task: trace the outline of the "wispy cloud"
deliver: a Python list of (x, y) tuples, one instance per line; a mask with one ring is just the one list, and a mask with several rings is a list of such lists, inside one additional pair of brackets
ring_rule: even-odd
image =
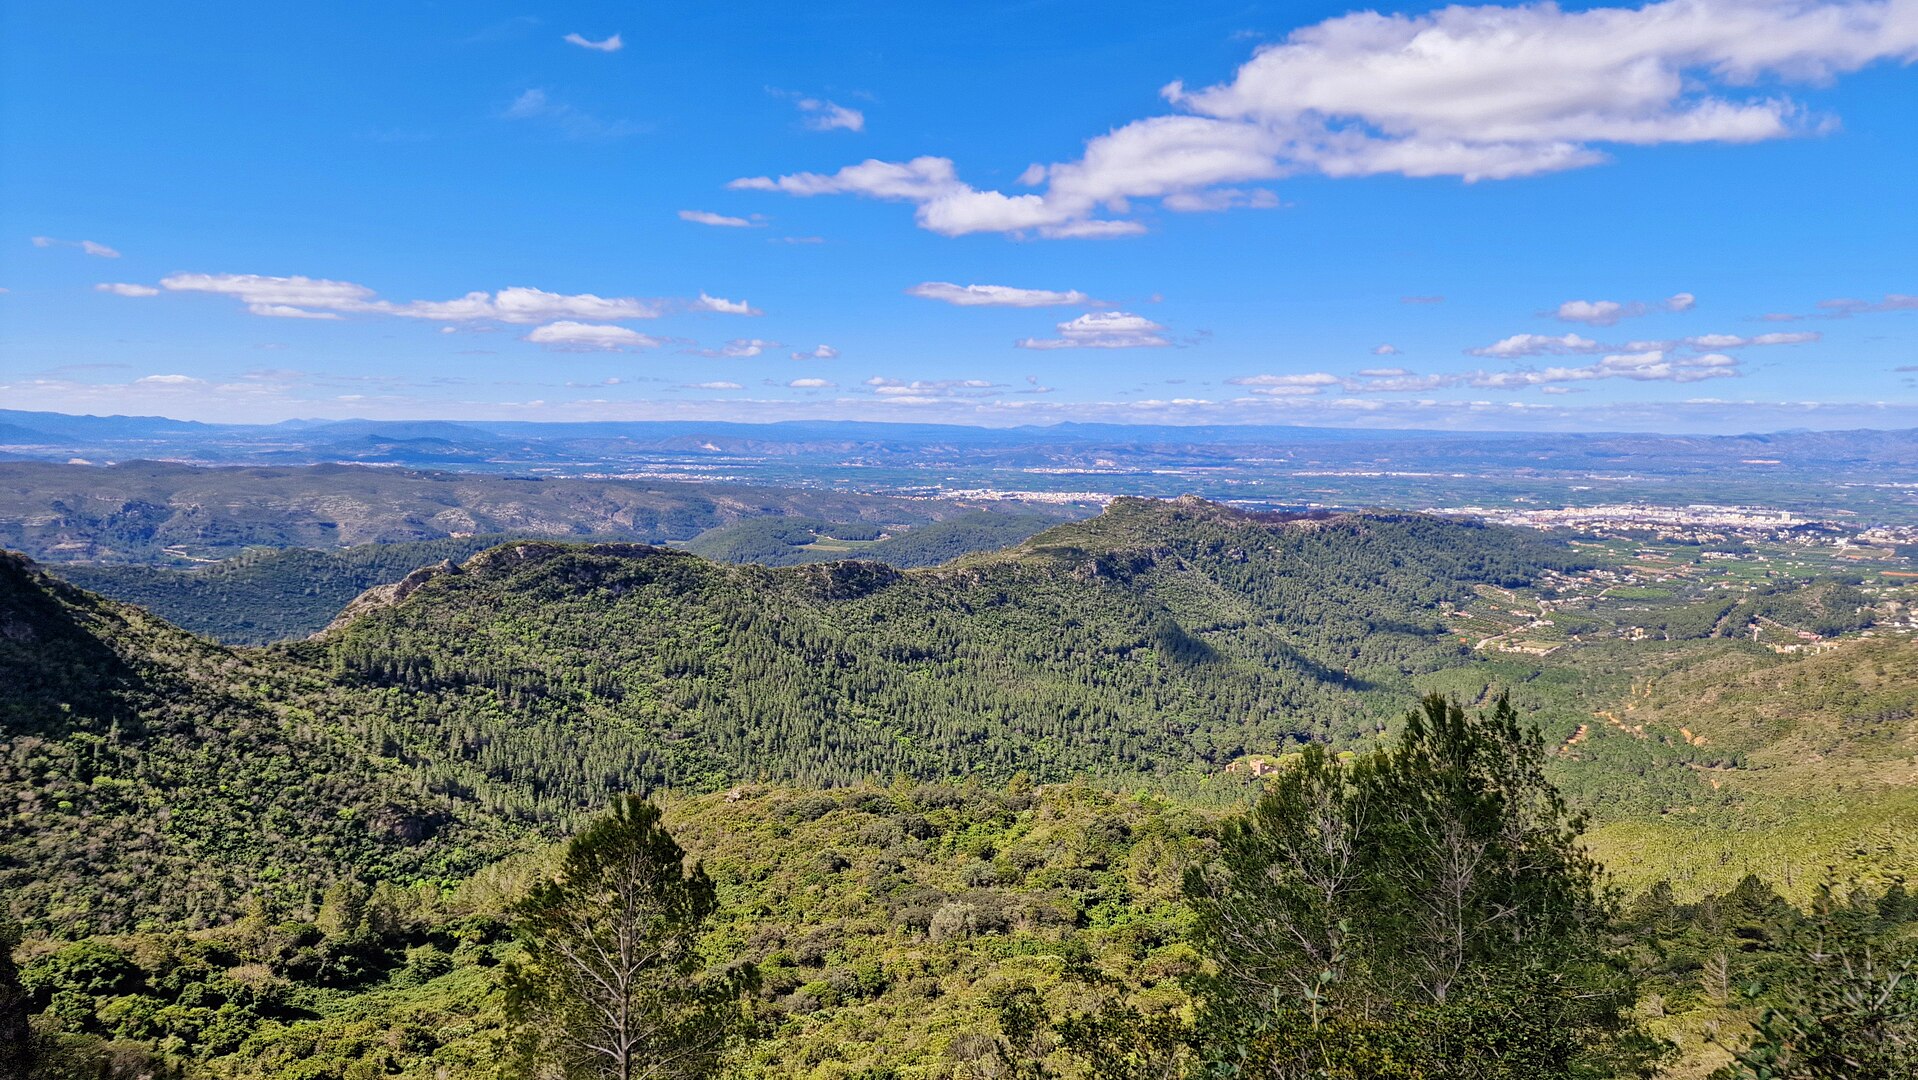
[(802, 115), (802, 124), (810, 130), (824, 132), (839, 130), (854, 132), (864, 131), (865, 119), (863, 112), (830, 101), (814, 98), (800, 98), (796, 104)]
[(576, 32), (565, 34), (562, 41), (586, 49), (609, 54), (620, 51), (623, 47), (623, 42), (619, 33), (615, 33), (603, 39), (595, 41)]
[(75, 248), (90, 256), (102, 258), (117, 259), (121, 257), (121, 252), (107, 245), (91, 240), (67, 240), (45, 236), (35, 236), (30, 238), (30, 242), (37, 248)]
[(500, 114), (505, 120), (547, 124), (569, 139), (612, 139), (638, 134), (644, 127), (625, 120), (604, 120), (567, 103), (555, 101), (542, 88), (531, 88), (522, 93)]
[(1907, 310), (1918, 310), (1918, 295), (1888, 293), (1880, 301), (1869, 301), (1846, 298), (1819, 301), (1818, 308), (1828, 316), (1841, 317), (1859, 314)]
[(151, 286), (131, 283), (101, 283), (94, 286), (95, 290), (125, 297), (151, 297), (159, 294), (160, 290)]
[(750, 316), (757, 316), (764, 314), (744, 300), (736, 301), (713, 296), (701, 291), (696, 302), (690, 306), (695, 310), (724, 314)]
[(730, 216), (702, 210), (680, 210), (677, 215), (681, 220), (703, 225), (730, 228), (747, 228), (756, 227), (763, 223), (746, 218)]
[(781, 347), (779, 342), (760, 339), (734, 339), (717, 348), (687, 350), (693, 354), (714, 358), (750, 358), (759, 356), (769, 349), (776, 349)]
[(789, 354), (792, 360), (801, 360), (816, 359), (825, 360), (837, 358), (840, 354), (839, 350), (827, 344), (820, 344), (808, 351), (795, 351)]
[(959, 306), (997, 306), (1023, 308), (1080, 305), (1090, 302), (1090, 297), (1077, 290), (1063, 290), (1031, 289), (997, 285), (959, 285), (947, 282), (930, 281), (918, 284), (906, 290), (909, 295)]

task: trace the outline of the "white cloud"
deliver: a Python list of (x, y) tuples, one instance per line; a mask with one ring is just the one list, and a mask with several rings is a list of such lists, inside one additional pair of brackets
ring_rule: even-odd
[(183, 387), (205, 385), (205, 380), (200, 379), (181, 374), (155, 374), (139, 378), (134, 381), (134, 385), (145, 386)]
[(564, 36), (563, 41), (567, 43), (587, 49), (611, 54), (623, 48), (623, 42), (619, 33), (615, 33), (606, 38), (596, 41), (589, 39), (578, 33), (574, 32)]
[(117, 259), (121, 257), (121, 253), (112, 247), (90, 240), (71, 241), (45, 236), (35, 236), (30, 238), (30, 242), (37, 248), (67, 247), (77, 248), (87, 255), (100, 258)]
[(94, 286), (95, 290), (125, 297), (149, 297), (158, 295), (160, 290), (150, 286), (131, 283), (102, 283)]
[(1737, 377), (1740, 373), (1737, 359), (1717, 353), (1675, 358), (1663, 350), (1649, 350), (1643, 352), (1607, 355), (1592, 365), (1500, 372), (1479, 372), (1469, 378), (1469, 384), (1475, 387), (1497, 389), (1512, 389), (1553, 384), (1619, 378), (1637, 381), (1660, 381), (1686, 383), (1721, 377)]
[(500, 114), (503, 119), (515, 121), (537, 121), (552, 125), (564, 136), (574, 139), (618, 138), (639, 132), (642, 127), (623, 120), (607, 121), (584, 111), (570, 104), (553, 100), (543, 89), (533, 88), (523, 92)]
[(1508, 337), (1488, 346), (1467, 350), (1470, 355), (1507, 359), (1539, 355), (1556, 355), (1601, 351), (1606, 347), (1572, 332), (1558, 337), (1526, 333)]
[(745, 301), (735, 301), (710, 295), (702, 291), (697, 301), (690, 306), (695, 310), (734, 315), (757, 316), (763, 313)]
[(1643, 304), (1628, 304), (1606, 300), (1601, 301), (1573, 300), (1560, 304), (1554, 314), (1561, 321), (1578, 322), (1594, 326), (1611, 326), (1623, 318), (1644, 314)]
[(589, 293), (566, 295), (524, 286), (501, 288), (495, 293), (473, 292), (451, 301), (416, 301), (402, 305), (384, 304), (376, 309), (398, 316), (450, 321), (493, 320), (511, 323), (529, 323), (561, 318), (618, 321), (657, 318), (661, 313), (661, 307), (653, 302), (627, 297), (608, 298)]
[(779, 342), (760, 339), (734, 339), (718, 349), (692, 350), (698, 355), (716, 358), (750, 358), (762, 355), (767, 349), (781, 347)]
[(803, 124), (810, 130), (823, 132), (837, 130), (857, 132), (864, 130), (865, 117), (860, 111), (839, 105), (834, 102), (811, 98), (800, 98), (796, 105), (804, 115)]
[(691, 384), (691, 388), (710, 390), (736, 390), (743, 389), (742, 385), (736, 382), (726, 381), (711, 381)]
[(1175, 81), (1161, 93), (1180, 113), (1140, 119), (1088, 140), (1078, 161), (1028, 167), (1019, 182), (1045, 191), (1013, 196), (960, 183), (949, 158), (921, 158), (905, 163), (870, 161), (835, 174), (743, 179), (738, 186), (800, 194), (852, 193), (916, 202), (920, 227), (947, 235), (992, 231), (1058, 236), (1113, 235), (1118, 225), (1081, 230), (1100, 213), (1128, 214), (1133, 199), (1156, 198), (1172, 209), (1210, 209), (1234, 204), (1234, 186), (1308, 171), (1339, 178), (1384, 174), (1489, 181), (1599, 165), (1610, 146), (1713, 142), (1744, 143), (1818, 132), (1830, 123), (1783, 94), (1782, 85), (1824, 83), (1877, 61), (1918, 59), (1918, 23), (1909, 0), (1666, 0), (1637, 7), (1600, 7), (1570, 11), (1553, 4), (1450, 6), (1411, 16), (1356, 12), (1295, 30), (1282, 40), (1259, 48), (1228, 82), (1192, 91)]
[(1821, 301), (1817, 306), (1833, 317), (1841, 317), (1863, 313), (1873, 313), (1903, 310), (1918, 310), (1918, 296), (1902, 294), (1886, 294), (1882, 300), (1876, 302), (1845, 298)]
[(1053, 339), (1026, 338), (1016, 343), (1019, 348), (1043, 350), (1074, 348), (1124, 348), (1169, 346), (1171, 342), (1163, 336), (1165, 328), (1141, 316), (1124, 312), (1094, 312), (1057, 324), (1060, 337)]
[(819, 344), (809, 351), (795, 351), (790, 354), (792, 360), (819, 359), (823, 360), (837, 358), (840, 354), (838, 349), (826, 344)]
[(1384, 356), (1399, 355), (1401, 350), (1393, 344), (1382, 344), (1375, 347), (1372, 351), (1374, 355)]
[(900, 380), (874, 376), (864, 382), (874, 393), (894, 403), (925, 403), (941, 399), (990, 397), (993, 390), (1003, 389), (1002, 385), (985, 379)]
[(791, 381), (787, 384), (790, 388), (809, 389), (829, 388), (837, 385), (830, 381), (822, 378), (799, 378)]
[(266, 317), (318, 320), (339, 320), (341, 316), (332, 312), (310, 310), (283, 304), (256, 303), (248, 305), (249, 313), (257, 316)]
[(651, 348), (662, 344), (658, 339), (621, 326), (583, 323), (575, 321), (559, 321), (534, 328), (524, 338), (529, 342), (570, 350), (611, 350)]
[(729, 216), (702, 210), (680, 210), (677, 215), (680, 219), (694, 223), (717, 227), (740, 228), (756, 227), (759, 223), (745, 218)]
[(1091, 298), (1076, 289), (1063, 291), (1021, 288), (997, 285), (958, 285), (953, 283), (932, 281), (921, 283), (906, 290), (909, 295), (959, 306), (999, 306), (1024, 308), (1086, 304)]
[(871, 159), (856, 165), (847, 166), (832, 174), (800, 173), (777, 178), (755, 177), (737, 179), (726, 185), (733, 190), (776, 191), (803, 197), (831, 194), (851, 194), (887, 200), (927, 201), (965, 186), (958, 182), (951, 159), (924, 156), (900, 164)]
[[(1653, 307), (1641, 302), (1573, 300), (1562, 303), (1552, 314), (1561, 321), (1584, 323), (1593, 326), (1610, 326), (1625, 318), (1634, 318), (1647, 314)], [(1689, 311), (1695, 306), (1696, 298), (1692, 293), (1680, 292), (1660, 301), (1655, 307), (1666, 312), (1679, 313)]]
[(159, 286), (168, 291), (204, 292), (233, 297), (246, 304), (252, 313), (285, 317), (288, 309), (372, 310), (375, 295), (372, 289), (354, 283), (297, 276), (284, 277), (242, 274), (203, 274), (179, 273), (161, 279)]
[(1275, 193), (1266, 189), (1217, 188), (1208, 190), (1172, 192), (1162, 198), (1162, 205), (1171, 210), (1179, 212), (1219, 212), (1236, 208), (1269, 209), (1280, 207), (1281, 201)]
[(1229, 385), (1247, 387), (1251, 393), (1272, 396), (1307, 396), (1320, 394), (1325, 387), (1341, 385), (1342, 379), (1329, 373), (1314, 372), (1308, 373), (1279, 375), (1267, 374), (1234, 377), (1226, 380)]

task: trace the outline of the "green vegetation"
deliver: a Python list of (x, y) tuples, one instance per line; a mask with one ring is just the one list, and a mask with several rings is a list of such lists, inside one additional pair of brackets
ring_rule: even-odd
[(525, 957), (509, 970), (505, 986), (509, 1021), (517, 1030), (530, 1072), (543, 1060), (556, 1061), (564, 1077), (615, 1080), (694, 1080), (714, 1074), (731, 1040), (745, 1028), (738, 998), (757, 981), (751, 966), (708, 975), (699, 949), (700, 937), (716, 911), (715, 887), (702, 866), (684, 867), (685, 853), (660, 824), (659, 808), (629, 795), (572, 839), (553, 879), (537, 883), (510, 909)]
[(805, 518), (761, 518), (710, 531), (687, 545), (689, 551), (716, 561), (782, 566), (850, 558), (877, 561), (900, 568), (935, 566), (968, 554), (1004, 548), (1060, 523), (1059, 514), (975, 512), (888, 532), (867, 523), (831, 523)]
[[(1537, 534), (1409, 516), (1258, 517), (1199, 502), (1120, 501), (1099, 518), (1053, 528), (1011, 549), (914, 571), (846, 561), (781, 568), (717, 564), (662, 547), (514, 542), (377, 589), (321, 638), (263, 649), (228, 649), (56, 580), (19, 557), (0, 557), (0, 772), (15, 797), (0, 817), (0, 900), (24, 926), (15, 995), (0, 963), (0, 1003), (24, 1001), (47, 1076), (479, 1080), (516, 1050), (505, 972), (542, 970), (534, 918), (568, 852), (557, 843), (620, 795), (651, 794), (671, 839), (628, 810), (634, 834), (685, 847), (711, 881), (712, 918), (674, 976), (754, 970), (753, 1035), (725, 1068), (743, 1078), (1165, 1077), (1218, 1053), (1259, 988), (1225, 977), (1240, 946), (1287, 996), (1243, 1049), (1272, 1074), (1438, 1077), (1462, 1054), (1520, 1075), (1633, 1075), (1647, 1057), (1638, 1027), (1679, 1044), (1678, 1078), (1870, 1039), (1896, 1064), (1909, 1013), (1834, 1009), (1905, 969), (1915, 928), (1899, 879), (1918, 870), (1912, 747), (1918, 744), (1918, 653), (1899, 635), (1773, 648), (1743, 638), (1570, 640), (1547, 655), (1472, 649), (1446, 618), (1590, 572), (1590, 559)], [(1308, 912), (1297, 807), (1330, 807), (1357, 855), (1349, 890)], [(1335, 928), (1335, 961), (1217, 932), (1222, 911)], [(1447, 954), (1429, 930), (1445, 853), (1471, 850), (1485, 871), (1450, 925), (1478, 926)], [(1827, 968), (1804, 944), (1842, 907), (1852, 967)], [(1860, 616), (1841, 581), (1764, 602)], [(1433, 690), (1467, 703), (1411, 716), (1404, 705)], [(0, 1055), (19, 1042), (18, 1012), (0, 1008)], [(1590, 857), (1637, 897), (1620, 912)]]
[(1227, 823), (1217, 864), (1189, 871), (1186, 891), (1197, 913), (1196, 939), (1211, 962), (1197, 981), (1201, 1056), (1251, 1075), (1291, 1078), (1534, 1078), (1648, 1075), (1663, 1053), (1630, 1013), (1637, 1001), (1636, 983), (1608, 936), (1613, 916), (1596, 867), (1577, 843), (1580, 824), (1541, 773), (1542, 747), (1501, 697), (1490, 713), (1474, 716), (1435, 695), (1409, 716), (1397, 745), (1345, 764), (1313, 746), (1283, 770), (1248, 817)]
[(66, 582), (126, 603), (137, 604), (179, 627), (230, 644), (264, 644), (308, 636), (324, 629), (347, 604), (371, 587), (396, 582), (420, 567), (449, 560), (462, 561), (512, 538), (501, 535), (416, 542), (365, 545), (329, 552), (300, 549), (254, 549), (236, 557), (191, 570), (111, 564), (57, 564), (48, 568)]

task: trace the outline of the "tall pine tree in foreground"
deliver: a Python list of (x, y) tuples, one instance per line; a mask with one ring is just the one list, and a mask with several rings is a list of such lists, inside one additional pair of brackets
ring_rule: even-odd
[(1662, 1052), (1631, 1018), (1637, 987), (1608, 935), (1615, 908), (1598, 868), (1576, 844), (1582, 825), (1542, 774), (1543, 746), (1501, 698), (1488, 713), (1468, 714), (1456, 703), (1433, 695), (1408, 717), (1393, 748), (1343, 761), (1311, 747), (1280, 774), (1250, 814), (1227, 825), (1217, 863), (1190, 872), (1186, 889), (1196, 911), (1198, 941), (1212, 966), (1196, 987), (1202, 1004), (1196, 1041), (1208, 1065), (1224, 1074), (1290, 1080), (1537, 1080), (1648, 1075)]
[(522, 1050), (542, 1075), (559, 1075), (571, 1080), (693, 1080), (714, 1075), (727, 1048), (745, 1029), (740, 997), (753, 978), (750, 969), (710, 972), (698, 942), (717, 905), (712, 882), (699, 864), (687, 868), (685, 853), (661, 824), (658, 807), (631, 795), (616, 802), (611, 813), (587, 826), (570, 843), (556, 879), (538, 885), (512, 911), (527, 957), (508, 974), (508, 1012), (519, 1027)]

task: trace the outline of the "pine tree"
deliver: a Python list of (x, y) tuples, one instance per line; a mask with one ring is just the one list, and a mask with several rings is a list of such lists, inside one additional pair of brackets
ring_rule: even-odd
[(739, 996), (752, 982), (750, 968), (711, 973), (698, 947), (703, 930), (717, 908), (713, 883), (699, 864), (687, 868), (685, 853), (661, 824), (659, 808), (632, 795), (615, 802), (612, 812), (588, 825), (570, 843), (556, 879), (538, 886), (512, 910), (527, 959), (508, 974), (508, 1005), (528, 1054), (556, 1065), (567, 1080), (688, 1080), (715, 1075), (723, 1053), (744, 1028)]

